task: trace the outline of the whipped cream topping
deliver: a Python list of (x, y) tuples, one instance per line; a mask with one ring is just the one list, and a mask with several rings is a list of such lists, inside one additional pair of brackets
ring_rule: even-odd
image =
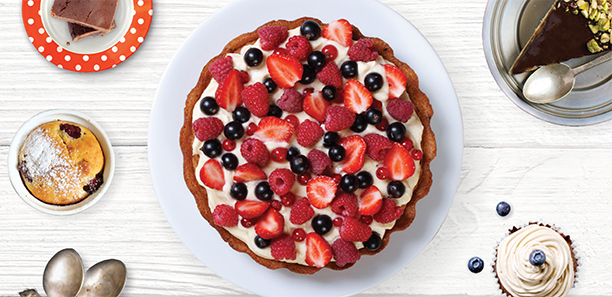
[[(569, 244), (560, 234), (548, 227), (533, 224), (520, 229), (506, 237), (498, 246), (496, 266), (498, 279), (507, 292), (516, 297), (523, 296), (558, 297), (567, 295), (574, 283), (574, 271), (573, 258)], [(530, 253), (537, 249), (542, 250), (546, 256), (546, 262), (540, 266), (534, 266), (529, 261)]]
[[(270, 75), (265, 64), (266, 58), (274, 52), (261, 49), (261, 44), (258, 39), (255, 43), (243, 47), (239, 53), (230, 53), (226, 56), (232, 56), (234, 69), (249, 72), (250, 80), (245, 86), (260, 82)], [(234, 205), (236, 201), (229, 194), (230, 189), (233, 182), (233, 171), (224, 170), (225, 183), (221, 191), (206, 187), (200, 179), (199, 173), (204, 163), (210, 159), (200, 149), (204, 143), (195, 138), (193, 145), (193, 155), (199, 155), (199, 161), (195, 175), (200, 185), (207, 189), (209, 206), (212, 211), (220, 204)], [(383, 64), (392, 64), (379, 56), (375, 61), (365, 62), (358, 62), (358, 76), (354, 78), (363, 84), (367, 74), (374, 72), (381, 74), (384, 80), (382, 88), (371, 95), (383, 103), (382, 113), (386, 118), (392, 120), (386, 109), (389, 89)], [(270, 248), (261, 249), (255, 245), (254, 239), (257, 234), (253, 227), (245, 228), (240, 223), (234, 227), (223, 227), (234, 236), (246, 243), (252, 251), (263, 258), (272, 259)], [(407, 132), (406, 136), (412, 140), (415, 149), (421, 149), (423, 126), (417, 115), (414, 112), (412, 117), (405, 125)], [(395, 199), (396, 205), (406, 205), (411, 199), (413, 190), (416, 186), (421, 172), (420, 161), (415, 160), (416, 171), (412, 176), (402, 181), (406, 187), (405, 193), (402, 197)], [(279, 147), (289, 148), (293, 146), (298, 147), (302, 155), (306, 156), (311, 149), (318, 149), (326, 153), (328, 149), (323, 146), (323, 139), (319, 140), (312, 148), (305, 148), (299, 145), (294, 136), (289, 143), (270, 141), (263, 141), (269, 151)], [(338, 65), (349, 59), (347, 53), (349, 48), (345, 47), (334, 41), (320, 37), (316, 40), (310, 41), (314, 52), (331, 43), (338, 50), (338, 54), (334, 61)], [(375, 175), (378, 163), (366, 156), (362, 171), (370, 172), (373, 177), (374, 185), (380, 190), (384, 197), (388, 197), (387, 190), (388, 180), (379, 180)], [(283, 233), (291, 235), (294, 229), (301, 228), (307, 233), (314, 232), (309, 222), (301, 225), (295, 225), (289, 221), (291, 207), (282, 207), (280, 212), (285, 219), (285, 225)], [(262, 50), (264, 56), (262, 63), (256, 67), (249, 67), (243, 59), (245, 52), (252, 47)], [(281, 260), (287, 262), (305, 265), (306, 245), (304, 241), (296, 243), (297, 256), (295, 260)], [(372, 125), (368, 125), (365, 131), (356, 133), (348, 129), (338, 132), (341, 137), (358, 134), (362, 136), (372, 133), (376, 133), (386, 137), (385, 133), (378, 130)], [(395, 222), (384, 224), (374, 221), (370, 225), (372, 232), (378, 233), (382, 238), (385, 232), (394, 226)], [(268, 175), (277, 168), (286, 168), (290, 169), (289, 162), (278, 163), (271, 160), (262, 170)], [(294, 88), (301, 93), (307, 88), (313, 88), (317, 91), (326, 86), (317, 79), (312, 83), (305, 86), (297, 82)], [(213, 97), (219, 84), (212, 78), (209, 84), (202, 94), (200, 100), (208, 96)], [(306, 196), (306, 186), (302, 186), (296, 181), (291, 191), (296, 197), (296, 201)], [(215, 116), (221, 120), (224, 125), (232, 121), (232, 113), (222, 108)], [(244, 139), (256, 136), (246, 136), (236, 142), (236, 148), (233, 152), (239, 160), (239, 165), (247, 162), (241, 155), (239, 151), (240, 146)], [(339, 236), (338, 227), (333, 227), (331, 231), (322, 236), (331, 244)], [(246, 182), (249, 191), (246, 200), (257, 200), (254, 193), (255, 186), (259, 181)], [(315, 215), (324, 214), (333, 218), (338, 217), (329, 206), (323, 209), (314, 209)], [(194, 105), (193, 120), (206, 116), (199, 108), (200, 101)], [(271, 101), (276, 102), (284, 92), (279, 87), (274, 93), (269, 94)], [(301, 121), (312, 118), (304, 112), (292, 113)], [(251, 114), (251, 119), (242, 125), (246, 128), (252, 122), (256, 124), (261, 119)], [(300, 35), (300, 27), (289, 30), (289, 38), (296, 35)], [(400, 99), (409, 100), (408, 94), (404, 91)], [(364, 246), (361, 242), (354, 242), (358, 250)], [(358, 198), (363, 189), (358, 189), (354, 193)], [(334, 173), (343, 174), (336, 166)], [(284, 112), (283, 118), (289, 113)], [(276, 193), (274, 199), (279, 199)], [(280, 46), (284, 47), (287, 41)]]

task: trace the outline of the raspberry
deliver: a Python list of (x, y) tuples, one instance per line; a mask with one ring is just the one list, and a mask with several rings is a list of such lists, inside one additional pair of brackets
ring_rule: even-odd
[(348, 242), (341, 238), (337, 238), (332, 244), (332, 251), (335, 262), (339, 267), (343, 267), (347, 264), (354, 263), (359, 260), (361, 255), (353, 243)]
[(299, 144), (305, 147), (310, 147), (317, 143), (324, 133), (324, 131), (317, 122), (314, 122), (310, 120), (306, 119), (305, 121), (300, 124), (298, 130), (296, 138), (298, 143)]
[(247, 84), (250, 80), (250, 76), (248, 72), (246, 71), (240, 71), (239, 73), (240, 79), (243, 84)]
[(301, 61), (306, 60), (307, 56), (312, 52), (312, 47), (308, 39), (304, 36), (301, 35), (291, 36), (285, 46), (288, 53), (297, 59)]
[(365, 62), (374, 61), (378, 57), (378, 53), (376, 49), (372, 40), (368, 39), (360, 39), (351, 46), (348, 51), (348, 55), (351, 60), (356, 61), (361, 61)]
[(258, 139), (252, 138), (247, 138), (241, 145), (240, 152), (244, 159), (248, 162), (253, 163), (259, 166), (259, 167), (263, 167), (267, 164), (269, 160), (270, 154), (267, 148), (263, 142)]
[(205, 118), (199, 118), (193, 123), (193, 127), (194, 133), (197, 139), (201, 141), (204, 141), (218, 137), (222, 132), (224, 128), (223, 122), (219, 119), (214, 117), (209, 117)]
[(214, 79), (219, 83), (220, 83), (224, 80), (227, 75), (233, 68), (233, 61), (231, 56), (227, 56), (227, 57), (222, 58), (214, 62), (209, 66), (209, 70)]
[(309, 221), (315, 213), (312, 207), (308, 198), (304, 197), (293, 204), (290, 213), (290, 219), (289, 217), (290, 222), (296, 225), (300, 225)]
[(294, 239), (290, 236), (286, 235), (281, 235), (281, 236), (273, 240), (270, 246), (271, 252), (272, 257), (276, 260), (281, 260), (285, 259), (290, 260), (296, 260), (296, 251)]
[(400, 218), (404, 214), (404, 209), (400, 206), (396, 206), (394, 201), (390, 199), (385, 198), (383, 201), (383, 205), (380, 211), (373, 216), (374, 220), (378, 222), (383, 224), (387, 223), (392, 222)]
[(395, 119), (404, 123), (406, 123), (412, 116), (414, 109), (414, 105), (409, 101), (395, 98), (390, 100), (387, 105), (387, 110), (390, 115)]
[(239, 220), (238, 214), (235, 209), (230, 206), (226, 204), (220, 204), (215, 207), (213, 214), (214, 223), (219, 226), (229, 227), (233, 227), (237, 225)]
[(372, 133), (364, 136), (364, 140), (366, 141), (367, 147), (366, 151), (366, 155), (376, 161), (383, 161), (385, 156), (388, 151), (392, 146), (392, 142), (388, 138), (383, 136), (379, 134)]
[(342, 225), (340, 228), (339, 233), (341, 238), (347, 241), (358, 242), (363, 242), (368, 240), (372, 233), (371, 228), (367, 225), (352, 217), (345, 217)]
[(333, 163), (329, 156), (325, 153), (317, 149), (313, 149), (308, 153), (307, 157), (310, 163), (311, 169), (314, 174), (320, 175), (331, 171), (333, 167)]
[(285, 41), (288, 37), (288, 31), (285, 27), (279, 26), (266, 26), (257, 30), (261, 42), (261, 46), (263, 50), (268, 51), (273, 50)]
[(281, 97), (277, 101), (277, 105), (283, 110), (291, 113), (295, 113), (303, 111), (303, 104), (304, 96), (299, 92), (294, 89), (285, 89)]
[(326, 112), (325, 123), (325, 129), (328, 131), (337, 132), (351, 127), (355, 121), (356, 115), (349, 109), (343, 106), (335, 105), (327, 108)]
[(358, 203), (357, 198), (354, 194), (350, 193), (341, 193), (332, 201), (331, 206), (332, 211), (337, 214), (347, 217), (353, 217), (357, 213), (358, 207)]
[(241, 96), (244, 104), (247, 109), (254, 115), (258, 117), (265, 117), (269, 110), (269, 106), (268, 93), (266, 87), (260, 82), (247, 86), (241, 93)]
[(338, 67), (333, 60), (329, 59), (326, 64), (318, 74), (317, 72), (317, 77), (323, 84), (327, 85), (331, 85), (339, 89), (341, 88), (343, 80)]
[(284, 168), (276, 168), (269, 176), (269, 182), (271, 190), (278, 195), (284, 195), (288, 193), (291, 189), (295, 181), (295, 174), (291, 170)]

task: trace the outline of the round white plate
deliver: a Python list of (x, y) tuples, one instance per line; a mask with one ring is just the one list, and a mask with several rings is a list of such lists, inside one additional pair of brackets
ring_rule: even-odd
[[(357, 293), (380, 283), (396, 273), (419, 254), (435, 235), (446, 217), (456, 190), (460, 173), (463, 144), (462, 123), (457, 98), (449, 77), (436, 53), (424, 37), (403, 17), (379, 2), (371, 0), (309, 1), (253, 0), (238, 0), (229, 4), (202, 22), (175, 55), (162, 78), (151, 113), (149, 132), (149, 161), (155, 191), (164, 213), (181, 240), (198, 259), (217, 274), (235, 284), (256, 294), (268, 296), (343, 296)], [(258, 264), (245, 254), (236, 252), (223, 241), (218, 234), (199, 213), (194, 199), (184, 182), (182, 169), (183, 159), (179, 145), (179, 131), (183, 123), (183, 110), (186, 96), (195, 85), (202, 69), (209, 59), (217, 55), (229, 41), (243, 33), (252, 31), (262, 24), (275, 19), (296, 19), (303, 16), (313, 16), (327, 23), (343, 17), (360, 29), (365, 36), (377, 36), (389, 43), (399, 59), (409, 64), (418, 74), (422, 90), (429, 96), (435, 112), (432, 122), (438, 145), (438, 155), (431, 164), (434, 180), (430, 194), (417, 204), (416, 219), (408, 229), (393, 234), (388, 246), (376, 256), (365, 256), (351, 268), (343, 271), (322, 270), (313, 275), (299, 275), (284, 269), (270, 270)], [(261, 7), (275, 7), (270, 10)]]

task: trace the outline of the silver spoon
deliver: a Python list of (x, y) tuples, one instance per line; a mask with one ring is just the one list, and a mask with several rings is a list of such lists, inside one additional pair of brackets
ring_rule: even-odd
[(109, 259), (96, 264), (87, 270), (82, 288), (78, 296), (81, 297), (118, 297), (124, 287), (127, 276), (127, 270), (124, 263), (115, 259)]
[(48, 297), (72, 297), (76, 296), (81, 288), (84, 279), (83, 264), (80, 255), (73, 249), (64, 249), (55, 254), (46, 265), (43, 276), (43, 287)]
[(612, 51), (575, 68), (571, 68), (564, 64), (553, 64), (542, 67), (529, 76), (524, 85), (523, 90), (523, 95), (528, 101), (541, 104), (554, 102), (561, 99), (571, 92), (574, 86), (576, 75), (584, 71), (607, 61), (612, 60)]

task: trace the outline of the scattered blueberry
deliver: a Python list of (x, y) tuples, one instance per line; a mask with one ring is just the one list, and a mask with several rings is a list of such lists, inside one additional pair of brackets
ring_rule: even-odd
[(326, 58), (325, 54), (320, 51), (314, 51), (308, 55), (307, 60), (309, 66), (316, 72), (318, 72), (325, 66), (326, 62)]
[(373, 178), (371, 174), (369, 172), (365, 171), (360, 171), (356, 176), (358, 180), (359, 184), (359, 188), (365, 189), (366, 188), (370, 187), (373, 183)]
[(346, 154), (346, 150), (340, 145), (334, 145), (329, 149), (328, 154), (329, 156), (332, 161), (337, 162), (341, 161), (345, 158)]
[(204, 154), (208, 157), (210, 158), (214, 158), (220, 156), (223, 150), (222, 149), (222, 145), (221, 143), (218, 139), (214, 138), (216, 139), (212, 139), (205, 141), (201, 149)]
[(231, 197), (237, 200), (243, 200), (247, 197), (248, 191), (248, 189), (245, 183), (239, 182), (241, 183), (235, 183), (231, 186), (230, 191), (230, 193)]
[(225, 126), (224, 130), (224, 134), (227, 139), (233, 140), (237, 140), (241, 138), (244, 134), (245, 130), (241, 123), (240, 123), (236, 121), (232, 121)]
[(283, 117), (282, 116), (283, 112), (281, 108), (274, 104), (271, 104), (267, 115), (269, 116), (273, 116), (279, 118)]
[(468, 268), (471, 272), (476, 273), (478, 273), (482, 271), (484, 267), (484, 263), (482, 259), (478, 257), (472, 257), (468, 262)]
[(263, 55), (262, 51), (257, 48), (253, 47), (246, 51), (244, 58), (244, 60), (248, 66), (252, 67), (256, 67), (260, 65), (263, 61)]
[(498, 203), (496, 208), (498, 215), (503, 216), (501, 217), (507, 216), (510, 212), (511, 208), (509, 204), (506, 202), (503, 201)]
[(356, 62), (355, 61), (347, 60), (341, 64), (340, 70), (343, 77), (348, 79), (356, 77), (358, 74), (358, 66)]
[(382, 242), (381, 238), (379, 234), (375, 232), (372, 232), (372, 234), (368, 240), (364, 242), (363, 243), (364, 247), (369, 250), (371, 251), (375, 251), (379, 249), (381, 246)]
[(235, 170), (238, 166), (238, 159), (235, 154), (231, 153), (225, 153), (221, 158), (222, 164), (225, 169), (230, 170)]
[(271, 200), (274, 194), (270, 187), (269, 183), (266, 181), (261, 181), (256, 185), (255, 190), (255, 195), (258, 199), (263, 201), (267, 201)]
[(251, 115), (250, 111), (245, 107), (243, 106), (239, 106), (233, 111), (232, 116), (233, 120), (237, 121), (241, 123), (245, 123), (246, 122), (250, 119)]
[(368, 123), (372, 125), (377, 125), (382, 121), (383, 117), (382, 111), (374, 108), (371, 108), (366, 111), (365, 116)]
[(254, 239), (254, 241), (257, 247), (261, 249), (263, 249), (267, 247), (271, 244), (271, 240), (267, 240), (262, 238), (258, 235), (256, 235)]
[(286, 160), (289, 161), (293, 160), (293, 159), (301, 154), (298, 148), (294, 147), (291, 147), (287, 149), (287, 153)]
[(277, 86), (276, 84), (271, 77), (266, 77), (268, 78), (265, 78), (263, 83), (266, 88), (268, 92), (268, 93), (272, 93), (276, 90)]
[(304, 36), (309, 40), (315, 40), (319, 38), (321, 33), (321, 28), (319, 24), (314, 21), (310, 20), (307, 20), (301, 25), (300, 30), (300, 34)]
[(302, 155), (299, 155), (295, 157), (290, 161), (290, 167), (293, 172), (297, 174), (300, 174), (305, 173), (309, 168), (310, 170), (310, 165), (309, 161), (306, 156)]
[(313, 69), (312, 67), (311, 67), (307, 64), (303, 64), (303, 71), (301, 79), (298, 82), (305, 85), (310, 84), (315, 81), (316, 77), (316, 73)]
[(327, 85), (322, 89), (321, 93), (323, 98), (327, 101), (333, 101), (335, 98), (336, 100), (337, 93), (337, 89), (335, 86), (331, 85)]
[(404, 125), (402, 123), (398, 122), (394, 122), (387, 127), (386, 133), (388, 138), (392, 141), (397, 142), (401, 142), (404, 138), (406, 134), (406, 129)]
[(546, 254), (541, 250), (537, 249), (533, 251), (532, 251), (529, 258), (529, 262), (533, 265), (536, 266), (540, 266), (544, 264), (546, 260)]
[(371, 92), (373, 92), (377, 91), (381, 89), (383, 85), (383, 79), (381, 74), (374, 72), (370, 72), (372, 73), (367, 74), (364, 80), (364, 84), (367, 89)]
[(314, 217), (311, 222), (312, 226), (312, 227), (317, 234), (322, 235), (328, 233), (331, 229), (333, 225), (332, 219), (327, 215), (322, 214)]
[(335, 145), (340, 141), (340, 137), (338, 133), (336, 132), (329, 131), (325, 133), (323, 139), (323, 146), (327, 148), (329, 148)]
[(363, 132), (367, 127), (368, 123), (368, 122), (365, 115), (362, 113), (356, 115), (355, 120), (353, 124), (350, 128), (353, 131), (357, 133)]
[(347, 193), (351, 193), (355, 191), (358, 187), (359, 186), (359, 182), (356, 176), (352, 174), (346, 174), (341, 177), (339, 185), (342, 190)]
[(214, 115), (219, 111), (219, 107), (216, 101), (213, 97), (207, 96), (202, 99), (200, 103), (200, 108), (203, 113), (207, 115)]
[(403, 182), (399, 181), (391, 181), (387, 186), (387, 191), (390, 198), (399, 198), (403, 196), (405, 192), (405, 186)]

